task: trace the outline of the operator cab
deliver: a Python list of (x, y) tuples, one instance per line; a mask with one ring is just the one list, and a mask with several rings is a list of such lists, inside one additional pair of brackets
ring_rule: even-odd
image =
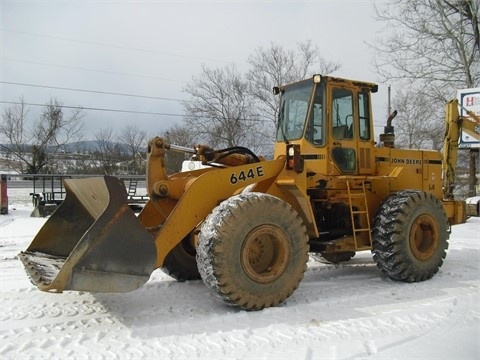
[(274, 94), (280, 94), (280, 100), (276, 136), (277, 145), (286, 144), (299, 144), (302, 156), (306, 159), (315, 159), (316, 154), (332, 160), (338, 172), (348, 174), (368, 174), (373, 172), (373, 151), (369, 151), (374, 146), (370, 99), (370, 92), (376, 92), (378, 88), (375, 84), (315, 75), (313, 77), (287, 86), (274, 88)]

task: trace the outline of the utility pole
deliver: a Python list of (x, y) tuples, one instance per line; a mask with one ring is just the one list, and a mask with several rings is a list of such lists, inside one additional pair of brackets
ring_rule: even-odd
[(391, 87), (389, 84), (388, 89), (388, 98), (387, 115), (387, 119), (389, 115), (390, 117), (391, 111)]

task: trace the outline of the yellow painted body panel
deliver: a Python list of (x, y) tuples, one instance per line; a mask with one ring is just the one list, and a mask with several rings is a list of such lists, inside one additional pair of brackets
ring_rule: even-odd
[[(161, 267), (166, 256), (178, 243), (197, 227), (220, 202), (230, 197), (247, 186), (254, 184), (257, 189), (263, 192), (274, 182), (284, 165), (284, 158), (275, 160), (229, 168), (192, 171), (185, 178), (183, 182), (185, 186), (183, 193), (180, 195), (176, 187), (174, 195), (180, 200), (169, 210), (171, 206), (171, 198), (152, 198), (147, 208), (148, 215), (139, 214), (140, 220), (152, 225), (152, 218), (158, 215), (157, 219), (165, 221), (156, 225), (161, 226), (154, 237), (157, 251), (157, 267)], [(162, 210), (155, 213), (153, 208)], [(174, 180), (172, 184), (179, 185)]]
[(376, 166), (376, 175), (381, 175), (388, 174), (393, 167), (398, 167), (403, 169), (398, 176), (389, 181), (387, 189), (382, 190), (383, 193), (389, 193), (407, 189), (411, 189), (422, 190), (433, 194), (440, 199), (442, 198), (441, 168), (441, 155), (438, 151), (418, 150), (409, 150), (390, 148), (375, 148)]

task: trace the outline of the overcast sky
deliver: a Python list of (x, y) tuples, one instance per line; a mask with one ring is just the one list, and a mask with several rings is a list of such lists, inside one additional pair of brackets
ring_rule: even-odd
[[(320, 47), (322, 56), (326, 59), (341, 62), (342, 68), (335, 76), (375, 82), (379, 82), (370, 60), (374, 55), (365, 43), (381, 36), (382, 26), (373, 19), (373, 4), (372, 0), (262, 1), (154, 1), (42, 1), (0, 0), (1, 61), (0, 66), (0, 101), (18, 101), (21, 95), (26, 103), (44, 104), (54, 97), (66, 106), (156, 113), (155, 115), (134, 113), (85, 110), (87, 130), (91, 134), (101, 128), (122, 128), (132, 123), (154, 135), (181, 121), (183, 109), (179, 100), (188, 98), (182, 89), (200, 70), (202, 64), (212, 68), (234, 63), (243, 72), (248, 68), (247, 59), (259, 46), (268, 47), (272, 42), (293, 49), (297, 42), (309, 40)], [(381, 131), (386, 118), (387, 84), (380, 84), (380, 91), (374, 97), (376, 136)], [(67, 90), (72, 89), (146, 96), (136, 97)], [(30, 117), (42, 108), (31, 106)], [(1, 103), (1, 114), (10, 105)]]

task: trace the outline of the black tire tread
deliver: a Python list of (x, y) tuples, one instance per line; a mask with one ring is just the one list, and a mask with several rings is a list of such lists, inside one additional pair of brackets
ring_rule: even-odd
[(188, 241), (188, 239), (184, 239), (181, 243), (177, 244), (175, 248), (171, 250), (165, 259), (161, 270), (168, 275), (180, 282), (186, 281), (197, 280), (201, 279), (200, 273), (199, 273), (196, 260), (196, 256), (193, 254), (188, 254), (183, 248), (184, 244), (183, 243), (184, 241)]
[[(197, 250), (197, 260), (199, 271), (204, 282), (216, 295), (229, 305), (249, 310), (259, 310), (266, 307), (275, 306), (285, 301), (299, 285), (307, 266), (308, 256), (308, 237), (305, 226), (300, 216), (290, 205), (275, 197), (266, 194), (250, 193), (244, 193), (228, 199), (215, 208), (205, 221), (199, 236), (199, 244)], [(232, 236), (237, 228), (246, 224), (248, 214), (255, 208), (262, 208), (264, 213), (274, 213), (276, 218), (289, 219), (284, 231), (297, 234), (300, 240), (297, 244), (293, 244), (296, 254), (292, 254), (298, 258), (296, 267), (285, 276), (290, 276), (288, 288), (278, 292), (274, 291), (257, 296), (253, 295), (254, 290), (237, 288), (235, 277), (241, 275), (233, 273), (228, 264), (226, 265), (222, 255), (232, 246)]]
[[(434, 276), (442, 265), (445, 258), (448, 246), (449, 228), (448, 219), (439, 200), (431, 194), (422, 191), (410, 190), (405, 190), (390, 195), (382, 204), (377, 211), (372, 225), (373, 257), (381, 271), (394, 280), (409, 282), (414, 282), (426, 280)], [(432, 209), (432, 214), (435, 212), (443, 215), (438, 215), (440, 234), (440, 243), (431, 264), (425, 266), (410, 256), (408, 248), (408, 237), (409, 229), (407, 224), (411, 221), (411, 215), (420, 207)]]

